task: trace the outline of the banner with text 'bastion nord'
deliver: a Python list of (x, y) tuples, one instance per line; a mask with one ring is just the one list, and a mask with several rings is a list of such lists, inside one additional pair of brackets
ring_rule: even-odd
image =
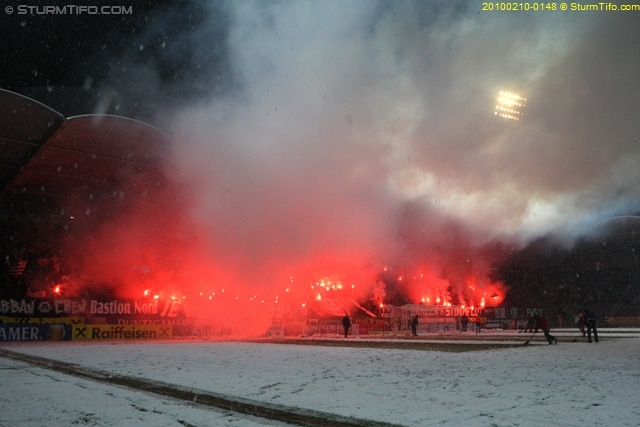
[[(107, 324), (169, 324), (176, 325), (185, 324), (186, 316), (184, 305), (180, 300), (167, 299), (163, 300), (150, 298), (141, 300), (121, 299), (104, 300), (77, 298), (25, 298), (21, 299), (0, 299), (0, 319), (11, 318), (17, 319), (34, 318), (84, 318), (84, 323)], [(11, 323), (27, 323), (18, 320)]]

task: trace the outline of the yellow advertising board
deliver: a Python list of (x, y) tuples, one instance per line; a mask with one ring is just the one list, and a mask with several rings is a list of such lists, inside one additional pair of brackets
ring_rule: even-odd
[(640, 326), (640, 317), (608, 317), (604, 319), (606, 320), (608, 326), (623, 326), (627, 327), (631, 326), (635, 327)]
[(172, 325), (118, 325), (98, 324), (96, 325), (74, 325), (72, 332), (72, 340), (143, 340), (166, 339), (172, 338)]
[(56, 324), (77, 325), (85, 323), (85, 317), (59, 317), (55, 318), (37, 317), (22, 317), (0, 316), (0, 324)]

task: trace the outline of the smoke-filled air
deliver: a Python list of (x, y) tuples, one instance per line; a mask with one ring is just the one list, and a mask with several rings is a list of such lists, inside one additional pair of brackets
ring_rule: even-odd
[[(640, 29), (633, 14), (540, 12), (511, 14), (482, 12), (480, 2), (340, 1), (284, 2), (242, 1), (203, 10), (201, 22), (183, 34), (180, 44), (161, 28), (150, 28), (145, 37), (189, 58), (203, 83), (200, 93), (177, 107), (165, 104), (159, 114), (171, 138), (170, 152), (163, 160), (163, 189), (133, 202), (124, 215), (103, 223), (99, 232), (82, 245), (84, 254), (92, 254), (93, 240), (105, 256), (89, 263), (103, 278), (106, 270), (132, 295), (157, 294), (182, 299), (189, 314), (245, 335), (264, 332), (277, 310), (294, 315), (319, 303), (339, 314), (359, 306), (369, 311), (395, 301), (476, 306), (500, 304), (507, 288), (491, 276), (492, 263), (504, 253), (537, 237), (551, 234), (568, 244), (600, 219), (640, 208), (640, 134), (637, 120), (639, 56), (623, 53), (639, 49)], [(150, 79), (144, 87), (148, 99), (158, 98), (166, 88)], [(206, 56), (222, 44), (224, 64), (214, 63)], [(146, 63), (146, 73), (154, 73), (152, 64)]]

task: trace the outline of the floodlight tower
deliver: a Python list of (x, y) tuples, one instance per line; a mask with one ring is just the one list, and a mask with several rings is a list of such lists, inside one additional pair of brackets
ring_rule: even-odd
[(523, 115), (523, 110), (526, 105), (527, 99), (516, 93), (505, 91), (500, 91), (497, 100), (497, 104), (495, 107), (494, 115), (511, 120), (520, 120)]

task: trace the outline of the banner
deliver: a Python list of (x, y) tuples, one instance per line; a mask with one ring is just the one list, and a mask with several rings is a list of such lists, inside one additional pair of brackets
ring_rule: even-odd
[(483, 308), (477, 307), (440, 306), (428, 306), (420, 304), (408, 304), (402, 307), (402, 308), (406, 317), (418, 315), (420, 318), (427, 317), (456, 317), (464, 315), (469, 317), (481, 315)]
[(129, 324), (138, 319), (147, 321), (151, 324), (167, 324), (170, 319), (172, 324), (180, 324), (175, 320), (186, 318), (184, 304), (179, 300), (168, 299), (164, 300), (148, 298), (138, 300), (126, 299), (116, 299), (106, 300), (75, 298), (25, 298), (21, 299), (0, 299), (0, 318), (6, 323), (26, 323), (28, 322), (4, 320), (8, 318), (22, 319), (29, 318), (83, 318), (85, 323)]
[(4, 325), (0, 326), (0, 341), (40, 341), (48, 339), (49, 331), (49, 325), (17, 325)]

